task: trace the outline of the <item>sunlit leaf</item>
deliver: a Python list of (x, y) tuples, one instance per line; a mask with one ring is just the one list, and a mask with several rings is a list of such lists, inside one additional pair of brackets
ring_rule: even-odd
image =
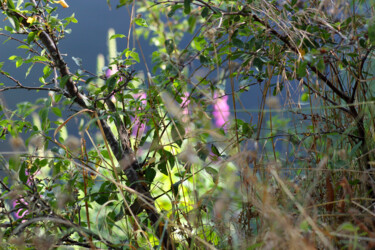
[(135, 21), (136, 24), (143, 27), (148, 27), (148, 25), (145, 19), (141, 18), (136, 18)]
[(114, 34), (116, 35), (112, 35), (109, 39), (110, 40), (118, 38), (125, 38), (126, 36), (122, 34)]

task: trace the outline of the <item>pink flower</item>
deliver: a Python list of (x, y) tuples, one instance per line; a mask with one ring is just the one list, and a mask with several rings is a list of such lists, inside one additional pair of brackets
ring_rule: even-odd
[[(136, 117), (132, 119), (133, 126), (132, 131), (132, 135), (136, 137), (138, 133), (139, 138), (145, 132), (146, 128), (146, 127), (143, 120), (143, 122), (140, 121), (139, 117), (136, 116)], [(140, 100), (142, 104), (142, 106), (145, 106), (147, 103), (146, 97), (147, 97), (145, 93), (137, 93), (139, 94), (134, 94), (133, 97)], [(143, 107), (139, 107), (138, 110), (141, 110), (142, 108)]]
[[(24, 216), (28, 214), (28, 210), (25, 210), (20, 214), (23, 209), (19, 209), (16, 213), (14, 213), (15, 218), (20, 219), (18, 218), (23, 218)], [(21, 198), (21, 199), (13, 201), (13, 208), (15, 208), (21, 201), (21, 205), (22, 204), (28, 205), (28, 204), (25, 200)], [(27, 180), (27, 185), (32, 185), (32, 179), (33, 177), (28, 175), (30, 174), (29, 173), (26, 169), (25, 175), (29, 176)], [(40, 174), (40, 170), (33, 174), (35, 175)]]
[[(18, 219), (22, 218), (26, 215), (28, 214), (28, 210), (19, 209), (16, 213), (14, 213), (15, 218)], [(14, 202), (13, 200), (13, 207), (15, 208), (19, 203), (16, 199)], [(19, 200), (23, 203), (27, 205), (27, 201), (26, 203), (23, 199)], [(20, 214), (22, 210), (23, 210), (22, 214)]]
[(228, 96), (224, 96), (220, 97), (221, 95), (217, 92), (215, 92), (214, 97), (214, 101), (213, 114), (215, 121), (215, 125), (220, 128), (224, 126), (224, 130), (227, 130), (227, 123), (229, 119), (230, 113), (230, 108), (227, 102), (228, 98)]
[(117, 72), (118, 72), (117, 68), (115, 67), (112, 68), (114, 69), (108, 68), (106, 71), (106, 77), (108, 78)]
[(182, 101), (180, 105), (182, 109), (182, 115), (183, 113), (182, 120), (184, 123), (188, 122), (188, 113), (189, 115), (188, 105), (190, 104), (190, 100), (188, 100), (189, 96), (189, 94), (190, 93), (186, 92), (185, 91), (184, 96), (181, 97)]

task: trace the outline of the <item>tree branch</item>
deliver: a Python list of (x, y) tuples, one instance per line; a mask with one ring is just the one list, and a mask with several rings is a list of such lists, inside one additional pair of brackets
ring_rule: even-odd
[(4, 71), (0, 70), (0, 74), (2, 74), (3, 75), (17, 84), (17, 86), (7, 87), (5, 87), (0, 89), (0, 92), (3, 92), (9, 90), (17, 89), (34, 90), (40, 90), (57, 92), (61, 92), (61, 89), (55, 88), (36, 87), (30, 87), (22, 85), (18, 80), (11, 76), (5, 73)]

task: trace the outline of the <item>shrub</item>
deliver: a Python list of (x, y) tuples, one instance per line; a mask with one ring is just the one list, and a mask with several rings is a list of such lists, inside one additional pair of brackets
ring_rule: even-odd
[[(87, 71), (79, 58), (72, 57), (80, 69), (71, 73), (58, 41), (66, 37), (66, 26), (77, 21), (73, 15), (58, 19), (59, 3), (65, 8), (69, 7), (65, 1), (25, 1), (0, 0), (0, 7), (12, 26), (3, 26), (0, 34), (20, 44), (18, 48), (26, 51), (26, 56), (10, 56), (17, 68), (28, 64), (27, 76), (34, 65), (40, 65), (40, 86), (32, 86), (20, 81), (0, 67), (1, 80), (0, 91), (48, 91), (49, 95), (34, 102), (20, 102), (14, 111), (1, 104), (1, 139), (11, 142), (14, 153), (1, 159), (5, 176), (0, 183), (2, 189), (0, 218), (3, 248), (48, 248), (71, 245), (89, 248), (212, 248), (255, 249), (374, 248), (374, 155), (374, 78), (372, 73), (375, 33), (372, 1), (272, 1), (268, 0), (226, 1), (185, 0), (181, 1), (119, 1), (118, 8), (130, 8), (131, 18), (130, 37), (109, 30), (110, 53), (107, 67), (102, 56), (98, 56), (98, 71), (95, 75)], [(130, 38), (137, 40), (143, 37), (156, 47), (149, 66), (141, 46), (137, 49), (130, 46)], [(127, 39), (127, 49), (117, 53), (115, 39)], [(67, 128), (73, 119), (79, 121), (75, 134), (67, 134)], [(142, 62), (146, 69), (145, 73), (134, 71), (134, 65)], [(250, 109), (248, 105), (257, 96), (257, 109)]]

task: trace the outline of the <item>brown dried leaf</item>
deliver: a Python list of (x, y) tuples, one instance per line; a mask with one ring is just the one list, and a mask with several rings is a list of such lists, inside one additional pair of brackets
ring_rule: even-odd
[(326, 178), (326, 191), (327, 189), (326, 197), (328, 204), (327, 203), (326, 208), (327, 212), (332, 212), (334, 207), (335, 194), (334, 191), (331, 178), (331, 175), (327, 175)]

